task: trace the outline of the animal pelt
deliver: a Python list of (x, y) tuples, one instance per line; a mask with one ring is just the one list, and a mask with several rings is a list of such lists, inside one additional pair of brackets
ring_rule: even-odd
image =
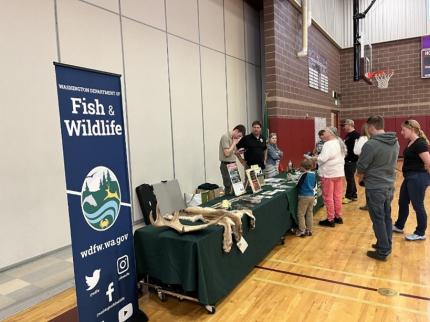
[(251, 229), (255, 229), (255, 218), (251, 210), (235, 210), (231, 211), (215, 209), (211, 208), (195, 207), (188, 207), (181, 212), (184, 216), (184, 217), (188, 216), (201, 215), (207, 220), (214, 220), (217, 218), (222, 217), (222, 219), (216, 224), (224, 226), (223, 243), (223, 250), (226, 252), (230, 252), (233, 242), (232, 237), (232, 233), (237, 243), (242, 238), (243, 232), (242, 223), (241, 219), (244, 213), (251, 218), (250, 223)]
[[(237, 243), (242, 237), (243, 232), (241, 219), (244, 213), (245, 214), (250, 217), (250, 223), (251, 229), (255, 229), (255, 218), (253, 215), (251, 210), (239, 210), (229, 211), (210, 208), (196, 207), (190, 207), (170, 215), (162, 216), (158, 208), (157, 209), (157, 214), (155, 222), (150, 215), (152, 225), (161, 227), (166, 226), (172, 228), (181, 233), (196, 231), (204, 229), (211, 225), (217, 224), (224, 227), (223, 240), (223, 250), (226, 252), (230, 252), (233, 244), (232, 234)], [(185, 225), (178, 220), (181, 219), (185, 219), (194, 222), (198, 220), (201, 220), (206, 223), (199, 225)]]
[(247, 215), (250, 219), (250, 223), (251, 229), (255, 229), (255, 222), (256, 220), (251, 209), (233, 210), (229, 211), (211, 208), (197, 207), (189, 207), (185, 209), (184, 210), (188, 217), (190, 214), (201, 214), (204, 218), (211, 219), (209, 218), (214, 218), (218, 215), (219, 216), (224, 214), (233, 215), (241, 219), (243, 215)]

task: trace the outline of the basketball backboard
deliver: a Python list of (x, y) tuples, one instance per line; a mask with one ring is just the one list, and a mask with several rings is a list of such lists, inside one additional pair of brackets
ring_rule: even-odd
[(370, 85), (372, 85), (372, 77), (371, 79), (370, 74), (373, 70), (372, 69), (372, 45), (368, 39), (363, 33), (361, 36), (361, 45), (360, 66), (360, 78), (362, 79)]
[(377, 0), (372, 0), (368, 7), (362, 12), (360, 13), (359, 0), (353, 0), (353, 34), (354, 56), (354, 81), (358, 81), (361, 79), (365, 80), (368, 84), (372, 85), (372, 78), (368, 76), (372, 71), (372, 45), (369, 38), (361, 27), (360, 20), (364, 19), (369, 11), (376, 1)]

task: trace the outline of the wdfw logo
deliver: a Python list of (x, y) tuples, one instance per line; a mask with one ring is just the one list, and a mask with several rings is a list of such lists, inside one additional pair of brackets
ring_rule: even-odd
[(81, 206), (84, 217), (89, 226), (95, 230), (102, 231), (109, 229), (115, 222), (119, 214), (121, 199), (121, 195), (119, 183), (116, 176), (113, 171), (103, 166), (99, 166), (92, 169), (87, 175), (83, 183), (81, 193)]

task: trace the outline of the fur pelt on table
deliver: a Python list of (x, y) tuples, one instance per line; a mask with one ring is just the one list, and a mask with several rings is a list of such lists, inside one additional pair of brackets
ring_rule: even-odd
[[(189, 207), (181, 211), (177, 211), (172, 215), (169, 214), (162, 216), (158, 207), (157, 206), (156, 220), (154, 221), (152, 214), (149, 216), (152, 225), (160, 227), (169, 227), (180, 233), (186, 233), (201, 230), (216, 224), (224, 227), (223, 240), (223, 249), (226, 253), (230, 252), (233, 244), (233, 236), (237, 243), (242, 238), (243, 232), (241, 217), (246, 214), (250, 219), (251, 230), (255, 228), (255, 218), (251, 210), (247, 209), (230, 211), (210, 208), (198, 207)], [(204, 222), (204, 224), (196, 225), (187, 225), (180, 222), (181, 219), (195, 222), (199, 220)]]

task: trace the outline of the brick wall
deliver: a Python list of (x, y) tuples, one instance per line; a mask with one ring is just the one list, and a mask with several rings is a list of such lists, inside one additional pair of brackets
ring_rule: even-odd
[(355, 119), (366, 118), (371, 115), (376, 114), (382, 115), (386, 118), (393, 118), (399, 116), (417, 116), (430, 115), (430, 80), (420, 78), (420, 62), (421, 38), (410, 38), (412, 39), (401, 40), (373, 45), (373, 70), (390, 69), (395, 69), (395, 74), (390, 80), (388, 89), (379, 89), (374, 85), (370, 86), (363, 81), (353, 82), (353, 53), (352, 48), (346, 49), (340, 51), (340, 70), (341, 92), (342, 96), (341, 105), (341, 117)]
[(313, 117), (325, 117), (330, 125), (331, 110), (338, 110), (331, 95), (332, 90), (340, 92), (340, 50), (327, 37), (314, 26), (309, 27), (308, 49), (317, 53), (327, 60), (328, 70), (328, 94), (321, 91), (308, 87), (308, 57), (300, 58), (296, 55), (302, 48), (302, 19), (300, 11), (288, 0), (264, 0), (264, 22), (265, 84), (268, 95), (269, 127), (271, 131), (278, 133), (278, 144), (284, 152), (285, 158), (281, 161), (285, 168), (290, 159), (296, 166), (303, 158), (303, 152), (312, 151), (315, 143)]
[[(297, 58), (297, 52), (301, 50), (302, 42), (301, 13), (289, 0), (264, 0), (264, 21), (265, 83), (268, 94), (269, 126), (271, 131), (278, 133), (280, 147), (286, 152), (286, 158), (282, 161), (284, 165), (291, 159), (296, 163), (303, 158), (303, 153), (312, 149), (314, 141), (313, 124), (313, 117), (325, 117), (329, 125), (331, 111), (338, 110), (341, 118), (350, 118), (356, 120), (358, 129), (368, 116), (378, 114), (385, 116), (387, 130), (399, 132), (401, 122), (411, 116), (419, 121), (426, 132), (430, 133), (430, 80), (420, 79), (420, 53), (421, 45), (420, 38), (414, 38), (373, 45), (373, 70), (394, 69), (395, 74), (390, 81), (388, 89), (381, 90), (362, 81), (353, 82), (353, 53), (352, 48), (341, 50), (313, 25), (309, 29), (309, 49), (318, 53), (328, 61), (329, 93), (324, 93), (308, 86), (308, 58)], [(340, 106), (336, 106), (331, 96), (332, 89), (342, 94)], [(402, 145), (406, 144), (401, 140)]]
[(328, 61), (329, 92), (325, 93), (308, 86), (308, 57), (300, 58), (296, 54), (302, 49), (302, 20), (300, 11), (294, 7), (290, 1), (282, 0), (264, 0), (264, 38), (265, 60), (265, 83), (269, 98), (269, 117), (291, 118), (295, 119), (299, 118), (326, 117), (328, 123), (330, 119), (330, 111), (338, 109), (331, 96), (331, 90), (340, 91), (340, 53), (338, 48), (317, 29), (313, 25), (309, 29), (309, 50), (315, 51)]

